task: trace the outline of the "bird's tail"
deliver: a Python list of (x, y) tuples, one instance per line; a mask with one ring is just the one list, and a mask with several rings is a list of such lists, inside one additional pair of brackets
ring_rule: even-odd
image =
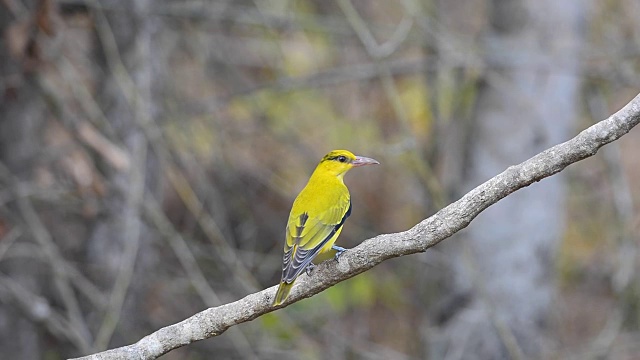
[(293, 283), (291, 283), (281, 282), (276, 293), (272, 306), (276, 306), (281, 304), (285, 301), (289, 294), (293, 286)]

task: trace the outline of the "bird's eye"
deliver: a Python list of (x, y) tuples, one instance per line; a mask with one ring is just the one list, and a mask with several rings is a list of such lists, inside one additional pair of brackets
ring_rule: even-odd
[(347, 162), (347, 158), (344, 156), (340, 156), (336, 159), (340, 162), (343, 163)]

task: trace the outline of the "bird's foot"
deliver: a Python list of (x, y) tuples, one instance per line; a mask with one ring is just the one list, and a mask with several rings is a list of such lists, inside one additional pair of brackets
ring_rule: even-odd
[(338, 262), (339, 262), (339, 258), (347, 249), (344, 248), (336, 245), (333, 245), (332, 248), (334, 250), (336, 250), (336, 255), (335, 253), (334, 259)]
[(311, 276), (312, 273), (316, 266), (315, 264), (311, 263), (309, 263), (305, 269), (307, 276)]

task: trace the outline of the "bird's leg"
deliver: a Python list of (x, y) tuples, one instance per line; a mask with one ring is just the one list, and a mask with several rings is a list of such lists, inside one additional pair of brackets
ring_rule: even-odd
[(311, 263), (309, 263), (305, 269), (307, 276), (311, 276), (312, 272), (316, 266), (315, 264)]
[(334, 257), (336, 261), (339, 261), (339, 258), (347, 249), (344, 248), (336, 245), (332, 245), (332, 249), (337, 251)]

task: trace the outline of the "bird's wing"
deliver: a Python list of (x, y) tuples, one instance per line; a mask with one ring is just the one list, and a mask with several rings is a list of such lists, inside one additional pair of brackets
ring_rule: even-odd
[(351, 213), (351, 203), (350, 198), (347, 194), (327, 210), (318, 213), (310, 212), (303, 212), (299, 214), (292, 213), (289, 219), (286, 231), (286, 239), (284, 251), (282, 282), (292, 283), (327, 243), (338, 231), (343, 225), (345, 221)]

